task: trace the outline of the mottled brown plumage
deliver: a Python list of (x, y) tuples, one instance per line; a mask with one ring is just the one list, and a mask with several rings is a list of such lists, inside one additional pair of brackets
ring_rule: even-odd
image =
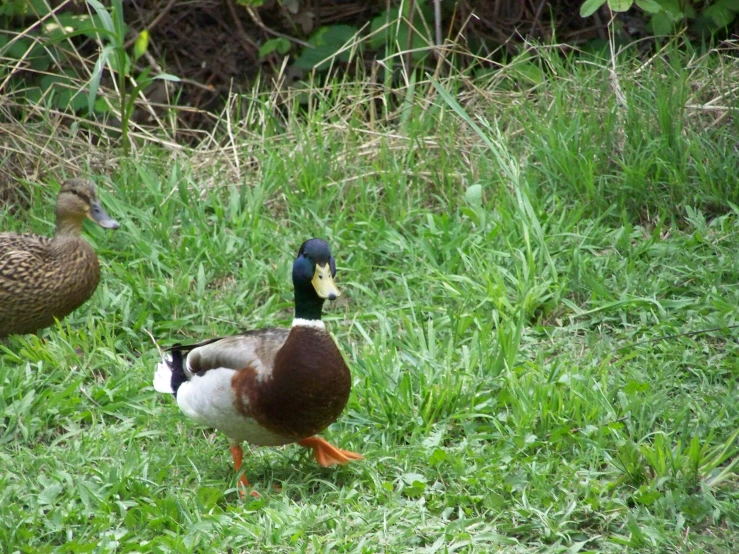
[(64, 183), (57, 198), (56, 211), (56, 230), (53, 238), (28, 234), (0, 233), (0, 337), (16, 334), (34, 333), (53, 324), (55, 319), (61, 320), (91, 297), (98, 284), (100, 275), (98, 259), (93, 249), (81, 236), (83, 220), (88, 217), (104, 228), (116, 229), (120, 225), (105, 212), (98, 201), (95, 186), (92, 182), (82, 179), (72, 179)]

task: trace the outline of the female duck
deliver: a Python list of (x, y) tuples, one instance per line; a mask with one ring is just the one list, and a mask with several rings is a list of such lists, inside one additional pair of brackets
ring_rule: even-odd
[(12, 334), (23, 334), (34, 333), (53, 324), (55, 319), (61, 320), (89, 299), (97, 287), (100, 277), (99, 263), (94, 250), (80, 235), (84, 219), (89, 218), (105, 229), (117, 229), (120, 225), (106, 213), (99, 201), (94, 183), (85, 179), (72, 179), (63, 183), (56, 202), (56, 229), (53, 238), (28, 234), (0, 233), (0, 339)]
[[(156, 391), (174, 394), (181, 411), (200, 424), (218, 429), (229, 439), (236, 472), (240, 469), (243, 456), (242, 441), (261, 446), (278, 446), (296, 442), (302, 446), (313, 449), (315, 458), (320, 465), (345, 464), (362, 456), (335, 447), (316, 435), (338, 419), (347, 402), (351, 387), (351, 377), (343, 358), (320, 318), (325, 299), (333, 300), (340, 296), (333, 279), (336, 269), (328, 244), (321, 239), (311, 239), (301, 245), (292, 270), (295, 302), (295, 317), (290, 329), (266, 328), (188, 346), (174, 346), (158, 366), (154, 378)], [(249, 483), (242, 474), (241, 483), (246, 487)]]

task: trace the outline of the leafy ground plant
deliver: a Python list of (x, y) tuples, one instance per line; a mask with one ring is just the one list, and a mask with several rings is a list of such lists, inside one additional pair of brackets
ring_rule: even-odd
[[(87, 233), (103, 261), (103, 282), (92, 300), (43, 337), (13, 337), (0, 357), (0, 549), (4, 552), (353, 552), (735, 552), (739, 538), (737, 347), (739, 212), (736, 85), (739, 65), (717, 52), (661, 55), (644, 64), (625, 53), (612, 63), (569, 61), (542, 49), (492, 75), (415, 83), (402, 92), (401, 110), (371, 119), (376, 83), (337, 81), (313, 92), (307, 105), (286, 97), (279, 112), (270, 98), (255, 96), (223, 117), (225, 149), (208, 142), (181, 155), (149, 146), (135, 162), (124, 160), (117, 175), (100, 176), (103, 203), (123, 226), (113, 237), (91, 227)], [(154, 393), (150, 382), (160, 346), (260, 326), (290, 324), (290, 261), (302, 239), (323, 236), (333, 245), (344, 295), (326, 318), (354, 373), (354, 391), (345, 415), (327, 433), (333, 442), (365, 455), (367, 460), (338, 469), (322, 470), (297, 447), (253, 449), (244, 468), (262, 497), (239, 498), (224, 437), (185, 420), (170, 400)], [(52, 190), (29, 185), (31, 212), (3, 216), (3, 228), (50, 232)], [(50, 141), (43, 148), (70, 148), (69, 143)]]
[[(130, 148), (129, 127), (138, 94), (155, 80), (180, 81), (178, 77), (164, 73), (152, 75), (150, 66), (144, 69), (133, 79), (132, 64), (146, 52), (148, 41), (148, 31), (141, 32), (134, 44), (132, 60), (129, 56), (125, 48), (126, 27), (123, 21), (123, 10), (121, 0), (113, 0), (110, 12), (97, 0), (85, 0), (96, 11), (101, 27), (94, 30), (104, 41), (105, 45), (102, 49), (94, 67), (89, 85), (88, 108), (91, 113), (95, 104), (102, 74), (107, 64), (116, 79), (121, 125), (121, 141), (124, 153), (128, 154)], [(128, 81), (133, 81), (134, 86), (129, 88)]]

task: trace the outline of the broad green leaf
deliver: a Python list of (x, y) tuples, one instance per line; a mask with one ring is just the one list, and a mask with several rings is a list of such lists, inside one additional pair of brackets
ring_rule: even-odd
[(40, 85), (42, 90), (45, 91), (52, 87), (54, 84), (59, 83), (69, 85), (73, 82), (71, 80), (68, 76), (53, 74), (55, 75), (44, 75), (40, 80)]
[(723, 2), (719, 1), (705, 9), (704, 14), (706, 17), (710, 18), (716, 27), (722, 28), (727, 26), (733, 22), (739, 9), (739, 1), (734, 6), (731, 2), (725, 1)]
[[(20, 5), (27, 4), (25, 5), (31, 9), (24, 11), (24, 14), (32, 14), (40, 18), (49, 14), (50, 10), (49, 2), (45, 0), (27, 0), (24, 2), (19, 2)], [(9, 2), (12, 4), (14, 2)]]
[(36, 104), (40, 101), (42, 94), (42, 90), (38, 87), (32, 87), (26, 91), (24, 95), (26, 100), (30, 104)]
[(651, 32), (656, 36), (663, 36), (670, 35), (674, 29), (674, 25), (670, 16), (663, 12), (658, 12), (660, 13), (653, 14), (649, 23), (651, 28)]
[(524, 86), (529, 85), (540, 85), (546, 80), (546, 76), (539, 66), (531, 62), (526, 62), (517, 64), (511, 68), (511, 73), (516, 76), (518, 80), (523, 81)]
[[(11, 45), (4, 48), (0, 48), (0, 58), (6, 57), (5, 64), (8, 58), (15, 60), (24, 60), (25, 63), (30, 63), (33, 69), (41, 71), (45, 70), (51, 62), (51, 58), (44, 46), (39, 42), (24, 38), (20, 38), (15, 40)], [(6, 36), (1, 44), (6, 45), (8, 41)]]
[(107, 113), (111, 111), (110, 106), (107, 101), (104, 97), (99, 97), (95, 100), (94, 109), (95, 113)]
[(3, 49), (2, 55), (17, 60), (25, 57), (33, 47), (33, 43), (30, 39), (24, 38), (20, 38), (11, 44), (10, 46)]
[(287, 53), (290, 49), (290, 42), (284, 38), (279, 37), (273, 39), (267, 40), (259, 49), (258, 54), (260, 59), (265, 57), (271, 53), (276, 51), (283, 55)]
[(110, 32), (104, 29), (100, 17), (96, 15), (91, 16), (86, 14), (76, 15), (61, 13), (56, 18), (48, 19), (42, 28), (44, 33), (48, 36), (51, 41), (45, 44), (54, 44), (81, 34), (93, 38), (99, 35), (110, 39)]
[(146, 51), (148, 46), (149, 38), (149, 34), (147, 30), (143, 30), (138, 36), (134, 44), (134, 60), (138, 60)]
[[(348, 25), (336, 25), (328, 27), (325, 26), (318, 29), (308, 41), (314, 48), (304, 48), (294, 65), (300, 69), (309, 70), (314, 68), (318, 70), (326, 68), (331, 63), (331, 58), (337, 54), (346, 44), (354, 38), (358, 31), (356, 28)], [(338, 55), (338, 59), (344, 61), (348, 61), (350, 54), (350, 50), (346, 49)]]
[(121, 48), (114, 46), (115, 55), (110, 57), (109, 60), (110, 66), (113, 71), (117, 73), (122, 73), (126, 76), (130, 74), (130, 67), (131, 65), (130, 58), (126, 52)]
[(581, 17), (588, 17), (597, 11), (607, 0), (587, 0), (581, 5), (580, 12)]
[(628, 11), (631, 7), (633, 0), (608, 0), (608, 4), (611, 10), (615, 12), (623, 12)]
[(84, 96), (73, 84), (72, 80), (68, 75), (46, 75), (40, 80), (41, 87), (46, 97), (50, 101), (52, 105), (63, 110), (68, 110), (77, 111), (85, 107), (85, 100)]
[(636, 5), (643, 10), (649, 13), (659, 13), (662, 9), (660, 5), (657, 1), (653, 0), (636, 0)]
[(673, 22), (677, 22), (682, 20), (686, 17), (694, 17), (695, 13), (692, 6), (683, 2), (680, 0), (659, 0), (659, 4), (661, 9), (661, 13), (666, 13)]
[(399, 13), (399, 8), (393, 8), (388, 12), (384, 12), (373, 19), (370, 26), (370, 34), (369, 43), (371, 48), (378, 48), (385, 44), (388, 34), (395, 31), (398, 26), (392, 23), (397, 20)]
[(72, 24), (74, 22), (69, 15), (61, 14), (58, 18), (47, 20), (42, 26), (43, 33), (52, 38), (66, 38), (67, 33), (73, 33), (76, 29)]
[(30, 62), (30, 68), (35, 71), (42, 72), (46, 72), (51, 64), (51, 57), (45, 52), (40, 54), (26, 59)]
[(28, 4), (24, 3), (20, 3), (10, 2), (11, 3), (2, 2), (0, 5), (0, 16), (5, 16), (11, 18), (18, 16), (23, 16), (27, 14)]
[(76, 112), (84, 109), (88, 103), (85, 98), (85, 95), (79, 90), (61, 89), (56, 98), (56, 103), (58, 107), (64, 110), (69, 110)]

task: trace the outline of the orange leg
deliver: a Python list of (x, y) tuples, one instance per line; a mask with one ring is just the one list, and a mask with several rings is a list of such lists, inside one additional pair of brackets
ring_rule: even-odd
[(337, 464), (343, 465), (351, 461), (364, 459), (361, 455), (348, 451), (337, 448), (318, 436), (313, 436), (297, 442), (304, 447), (313, 449), (316, 461), (323, 467), (328, 467)]
[[(238, 473), (242, 466), (243, 458), (243, 448), (239, 445), (232, 445), (230, 449), (234, 463), (234, 470)], [(243, 472), (238, 482), (244, 487), (239, 489), (242, 499), (245, 495), (245, 491), (249, 486), (249, 482)], [(261, 497), (257, 491), (251, 491), (250, 495), (256, 498)]]

